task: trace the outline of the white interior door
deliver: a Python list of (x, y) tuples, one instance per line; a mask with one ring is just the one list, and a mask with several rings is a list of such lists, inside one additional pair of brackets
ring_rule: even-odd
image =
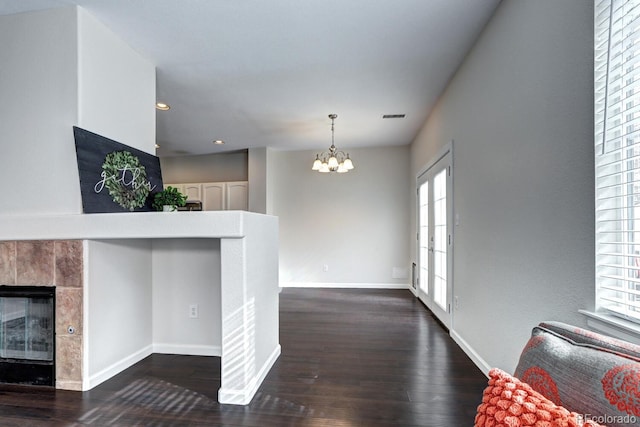
[(446, 327), (451, 327), (452, 307), (452, 243), (451, 224), (452, 204), (451, 153), (448, 149), (445, 154), (424, 172), (418, 178), (418, 296)]

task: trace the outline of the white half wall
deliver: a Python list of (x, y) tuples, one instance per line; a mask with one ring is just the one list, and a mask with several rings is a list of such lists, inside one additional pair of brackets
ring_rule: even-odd
[[(518, 1), (505, 0), (499, 6), (494, 16), (444, 93), (411, 147), (412, 229), (415, 230), (415, 181), (417, 173), (449, 141), (454, 140), (454, 209), (460, 224), (454, 228), (454, 293), (460, 305), (454, 312), (452, 333), (458, 341), (466, 343), (475, 360), (512, 372), (533, 327), (543, 320), (557, 320), (584, 326), (584, 319), (577, 310), (594, 307), (593, 51), (593, 2), (578, 0), (556, 1), (552, 0)], [(412, 259), (416, 259), (416, 247), (411, 241)]]
[[(220, 239), (154, 239), (152, 243), (153, 253), (153, 334), (154, 352), (160, 353), (220, 356), (222, 340), (221, 299), (220, 244)], [(196, 305), (197, 317), (193, 317), (189, 309)]]
[(219, 403), (248, 405), (267, 374), (280, 355), (279, 332), (278, 241), (278, 218), (246, 212), (242, 212), (244, 237), (221, 239), (221, 246), (222, 332), (221, 385), (218, 395)]
[[(321, 174), (310, 169), (316, 153), (312, 151), (271, 151), (269, 160), (270, 176), (273, 181), (272, 195), (273, 213), (280, 218), (280, 281), (283, 286), (290, 284), (309, 286), (315, 284), (408, 284), (410, 271), (409, 250), (407, 246), (410, 203), (409, 194), (409, 146), (348, 149), (356, 167), (347, 174)], [(404, 278), (392, 278), (395, 266), (408, 273)]]
[(80, 213), (82, 208), (72, 128), (77, 119), (77, 25), (75, 7), (0, 16), (0, 106), (0, 188), (4, 196), (0, 200), (0, 211), (4, 214), (31, 214), (35, 213), (70, 214)]
[(84, 343), (85, 383), (84, 390), (92, 388), (152, 353), (152, 266), (151, 243), (148, 239), (127, 240), (90, 240), (86, 242), (88, 249), (87, 281), (85, 287), (85, 305), (84, 310), (85, 326)]

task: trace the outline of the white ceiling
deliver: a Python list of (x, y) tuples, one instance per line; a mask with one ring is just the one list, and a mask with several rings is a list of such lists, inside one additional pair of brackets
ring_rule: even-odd
[[(0, 0), (0, 14), (74, 5), (80, 5), (157, 66), (157, 99), (171, 105), (171, 111), (157, 111), (157, 139), (159, 156), (203, 154), (265, 146), (297, 150), (324, 150), (331, 144), (329, 113), (336, 113), (335, 138), (338, 148), (403, 145), (412, 141), (439, 95), (473, 44), (501, 0), (93, 0)], [(407, 114), (405, 119), (382, 119), (382, 114)], [(224, 139), (225, 146), (214, 146), (210, 141)]]

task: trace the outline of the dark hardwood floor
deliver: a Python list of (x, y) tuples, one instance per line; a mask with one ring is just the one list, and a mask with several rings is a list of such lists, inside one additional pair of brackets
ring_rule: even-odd
[(456, 345), (420, 302), (406, 290), (287, 289), (282, 290), (280, 300), (280, 335), (282, 354), (248, 406), (224, 405), (217, 403), (217, 390), (220, 385), (220, 358), (155, 354), (90, 391), (84, 393), (0, 385), (0, 426), (260, 426), (367, 427), (398, 426), (457, 427), (473, 425), (475, 411), (487, 382), (485, 377)]

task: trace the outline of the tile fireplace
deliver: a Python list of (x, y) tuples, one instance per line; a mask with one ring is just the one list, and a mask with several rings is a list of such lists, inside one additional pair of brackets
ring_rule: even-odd
[[(0, 241), (0, 341), (4, 341), (5, 346), (0, 345), (0, 383), (29, 383), (54, 386), (59, 389), (82, 390), (83, 300), (83, 242), (79, 240), (31, 240), (27, 241)], [(32, 380), (25, 379), (24, 374), (16, 374), (14, 367), (2, 368), (7, 359), (28, 368), (36, 379)], [(45, 377), (51, 377), (43, 384)], [(44, 319), (50, 315), (49, 321)]]

